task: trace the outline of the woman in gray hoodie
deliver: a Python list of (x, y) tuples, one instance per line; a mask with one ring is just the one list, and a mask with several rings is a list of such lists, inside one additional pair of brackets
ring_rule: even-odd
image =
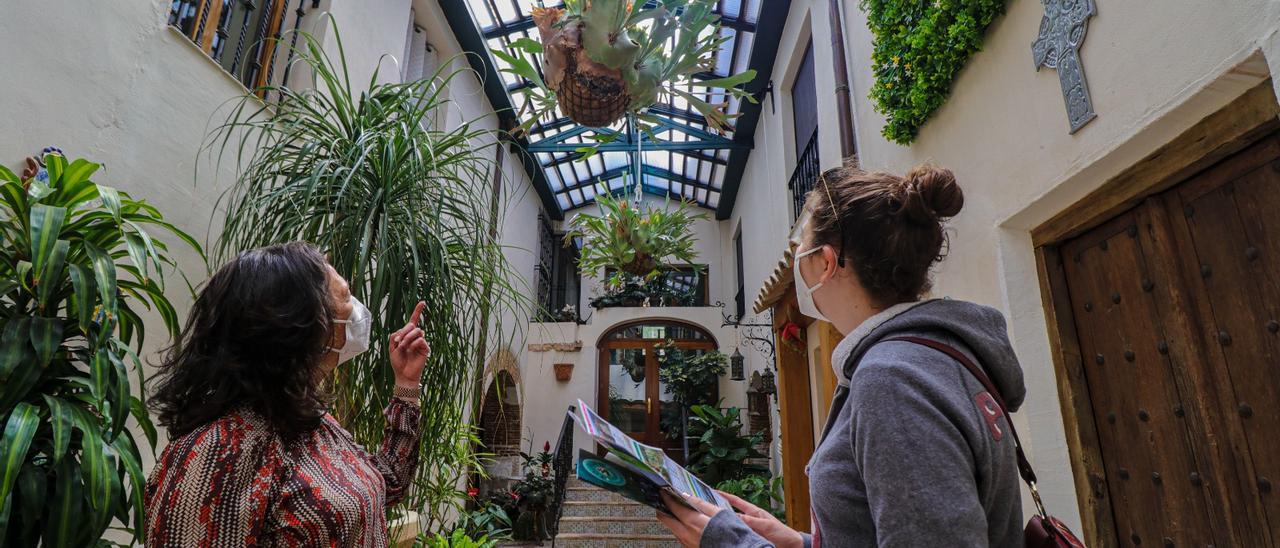
[(1013, 412), (1026, 396), (1021, 369), (1008, 340), (1004, 318), (995, 309), (956, 300), (919, 300), (929, 291), (931, 266), (945, 254), (946, 238), (942, 222), (960, 212), (963, 196), (950, 170), (925, 165), (916, 167), (902, 177), (845, 167), (826, 171), (805, 204), (810, 216), (793, 264), (797, 300), (802, 314), (833, 324), (845, 337), (831, 356), (839, 383), (828, 419), (808, 468), (812, 511), (812, 535), (796, 532), (764, 511), (736, 497), (725, 495), (742, 514), (722, 510), (693, 498), (688, 500), (698, 511), (668, 500), (674, 514), (658, 517), (687, 546), (717, 547), (886, 546), (1021, 546), (1023, 542), (1019, 476), (1008, 420), (992, 396), (958, 361), (938, 350), (899, 338), (912, 337), (940, 342), (959, 350), (985, 370)]

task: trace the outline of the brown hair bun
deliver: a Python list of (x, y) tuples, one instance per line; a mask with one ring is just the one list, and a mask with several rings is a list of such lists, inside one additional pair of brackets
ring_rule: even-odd
[(807, 198), (809, 245), (830, 245), (837, 251), (841, 267), (850, 262), (862, 286), (879, 305), (886, 306), (917, 299), (930, 289), (930, 267), (945, 255), (947, 236), (942, 221), (959, 213), (963, 205), (963, 195), (951, 170), (927, 164), (915, 167), (903, 177), (885, 172), (864, 172), (851, 163), (825, 171)]
[(903, 182), (903, 192), (900, 203), (903, 212), (913, 222), (930, 224), (957, 215), (963, 207), (964, 200), (962, 191), (956, 181), (953, 172), (949, 169), (929, 164), (921, 164), (911, 169), (905, 176)]

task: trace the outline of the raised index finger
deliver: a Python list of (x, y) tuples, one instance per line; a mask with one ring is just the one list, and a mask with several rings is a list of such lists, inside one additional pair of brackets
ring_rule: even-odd
[(426, 306), (424, 301), (419, 301), (410, 317), (409, 324), (416, 328), (419, 324), (422, 312)]

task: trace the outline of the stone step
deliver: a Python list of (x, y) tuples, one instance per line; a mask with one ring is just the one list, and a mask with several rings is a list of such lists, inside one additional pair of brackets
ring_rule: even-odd
[(598, 534), (588, 534), (562, 533), (555, 538), (555, 546), (560, 547), (572, 548), (585, 547), (632, 548), (673, 548), (681, 546), (670, 533), (663, 535)]
[(631, 500), (622, 496), (606, 490), (594, 487), (570, 487), (566, 489), (565, 501), (606, 501), (623, 502)]
[(656, 513), (653, 508), (636, 502), (628, 501), (565, 501), (563, 508), (563, 517), (642, 517), (655, 518)]
[(623, 517), (611, 517), (592, 516), (588, 517), (561, 517), (559, 531), (561, 535), (568, 534), (586, 534), (590, 533), (601, 534), (651, 535), (670, 535), (670, 531), (652, 516), (646, 517), (635, 516)]

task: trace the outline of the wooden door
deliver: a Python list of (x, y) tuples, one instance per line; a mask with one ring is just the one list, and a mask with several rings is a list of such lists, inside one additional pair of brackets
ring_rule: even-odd
[(1280, 140), (1272, 136), (1086, 233), (1066, 242), (1059, 249), (1076, 346), (1079, 350), (1104, 477), (1096, 480), (1109, 498), (1117, 544), (1169, 546), (1272, 546), (1280, 536), (1280, 508), (1272, 484), (1280, 474), (1280, 311)]
[(1262, 508), (1250, 507), (1251, 523), (1241, 527), (1253, 538), (1269, 537), (1273, 545), (1280, 542), (1280, 501), (1274, 483), (1280, 480), (1280, 136), (1272, 136), (1173, 190), (1166, 198), (1167, 209), (1180, 212), (1175, 223), (1184, 258), (1182, 262), (1191, 293), (1196, 297), (1194, 314), (1207, 350), (1205, 366), (1221, 372), (1218, 394), (1222, 418), (1236, 421), (1227, 427), (1242, 434), (1230, 442), (1240, 457), (1237, 492), (1246, 501)]
[[(597, 411), (605, 418), (628, 435), (642, 443), (662, 449), (679, 462), (684, 461), (683, 442), (678, 432), (681, 422), (682, 409), (674, 402), (660, 379), (659, 344), (672, 340), (680, 349), (690, 353), (704, 352), (717, 348), (708, 333), (694, 326), (672, 322), (644, 322), (624, 326), (605, 336), (600, 345)], [(713, 386), (710, 401), (717, 401), (718, 387)]]

